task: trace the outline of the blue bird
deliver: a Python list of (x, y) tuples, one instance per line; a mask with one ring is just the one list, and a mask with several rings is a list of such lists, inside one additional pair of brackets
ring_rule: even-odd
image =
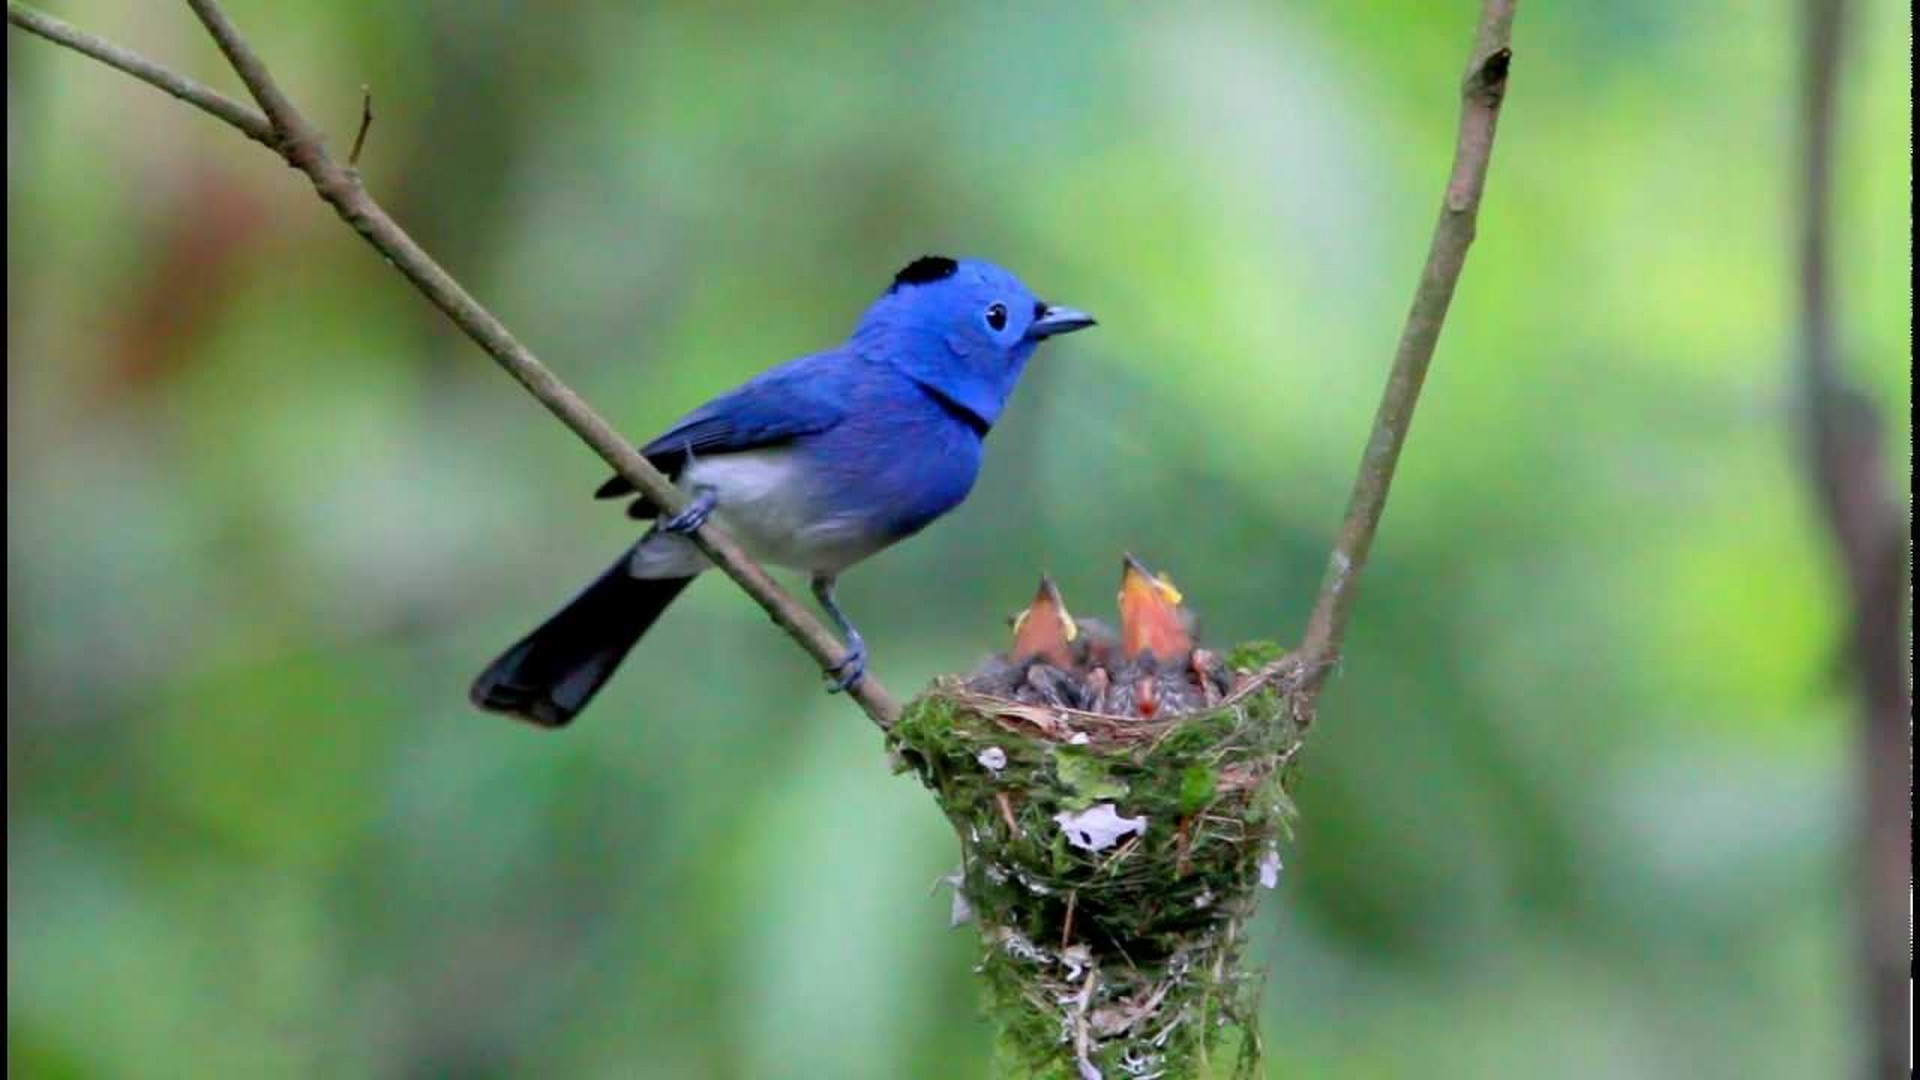
[[(842, 345), (777, 366), (686, 415), (640, 451), (693, 497), (686, 511), (655, 522), (648, 532), (571, 602), (490, 664), (470, 688), (473, 704), (548, 727), (565, 726), (585, 707), (624, 657), (696, 575), (711, 565), (686, 536), (712, 515), (756, 560), (809, 572), (813, 594), (846, 638), (847, 654), (829, 670), (838, 691), (852, 686), (864, 674), (867, 652), (863, 638), (835, 600), (834, 583), (845, 569), (920, 530), (961, 503), (977, 479), (985, 439), (1040, 341), (1095, 324), (1087, 313), (1040, 301), (1009, 271), (987, 262), (925, 256), (903, 268)], [(596, 492), (601, 499), (633, 495), (633, 486), (617, 475)], [(628, 511), (637, 520), (657, 519), (657, 509), (640, 498)]]

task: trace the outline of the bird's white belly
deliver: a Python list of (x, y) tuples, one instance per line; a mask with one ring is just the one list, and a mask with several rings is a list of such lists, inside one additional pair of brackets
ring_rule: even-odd
[[(690, 462), (680, 478), (680, 487), (690, 492), (712, 489), (718, 504), (712, 520), (725, 529), (758, 561), (813, 572), (835, 573), (884, 546), (867, 521), (848, 515), (823, 514), (817, 497), (790, 450), (763, 450), (714, 456)], [(711, 565), (685, 537), (655, 533), (635, 550), (634, 573), (645, 578), (687, 576)]]

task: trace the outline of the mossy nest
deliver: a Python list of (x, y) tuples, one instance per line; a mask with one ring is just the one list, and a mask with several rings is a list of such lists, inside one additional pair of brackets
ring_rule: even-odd
[(962, 841), (956, 918), (969, 913), (980, 931), (988, 1010), (1001, 1027), (999, 1065), (1003, 1074), (1083, 1079), (1204, 1076), (1230, 1063), (1235, 1076), (1250, 1073), (1260, 1051), (1255, 1016), (1260, 980), (1242, 966), (1243, 927), (1262, 885), (1273, 886), (1293, 813), (1289, 794), (1302, 727), (1295, 669), (1268, 643), (1237, 649), (1227, 660), (1234, 677), (1230, 694), (1200, 711), (1145, 720), (1020, 702), (979, 692), (958, 678), (943, 678), (907, 707), (892, 736), (897, 752), (935, 794)]

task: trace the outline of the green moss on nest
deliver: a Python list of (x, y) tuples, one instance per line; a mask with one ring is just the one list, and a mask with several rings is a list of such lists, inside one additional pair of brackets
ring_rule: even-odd
[(1269, 882), (1294, 812), (1287, 790), (1299, 734), (1287, 696), (1291, 683), (1269, 666), (1282, 652), (1267, 642), (1234, 650), (1233, 667), (1251, 672), (1223, 703), (1206, 711), (1148, 721), (1034, 707), (973, 693), (957, 680), (941, 680), (908, 707), (892, 734), (896, 750), (936, 796), (962, 840), (963, 864), (959, 888), (981, 933), (988, 1010), (1002, 1028), (999, 1058), (1003, 1074), (1053, 1077), (1198, 1076), (1232, 1062), (1236, 1073), (1257, 1061), (1254, 1007), (1259, 981), (1241, 967), (1242, 923), (1252, 911), (1265, 869)]
[(1280, 659), (1288, 652), (1284, 647), (1271, 640), (1253, 640), (1241, 644), (1231, 651), (1227, 658), (1228, 668), (1236, 670), (1255, 670)]

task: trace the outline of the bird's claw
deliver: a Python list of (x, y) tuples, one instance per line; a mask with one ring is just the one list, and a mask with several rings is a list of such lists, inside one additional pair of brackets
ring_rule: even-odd
[(834, 680), (828, 693), (840, 693), (850, 690), (865, 675), (867, 652), (863, 638), (840, 608), (834, 596), (834, 576), (818, 572), (812, 578), (812, 589), (817, 599), (845, 637), (845, 653), (839, 661), (826, 667), (825, 674)]
[(707, 522), (717, 504), (717, 497), (711, 489), (702, 489), (684, 509), (660, 522), (659, 529), (665, 533), (686, 534), (694, 532)]
[(827, 689), (830, 694), (848, 691), (864, 676), (866, 669), (867, 653), (863, 642), (857, 639), (850, 643), (846, 653), (842, 659), (826, 669), (826, 674), (833, 678), (833, 684)]

